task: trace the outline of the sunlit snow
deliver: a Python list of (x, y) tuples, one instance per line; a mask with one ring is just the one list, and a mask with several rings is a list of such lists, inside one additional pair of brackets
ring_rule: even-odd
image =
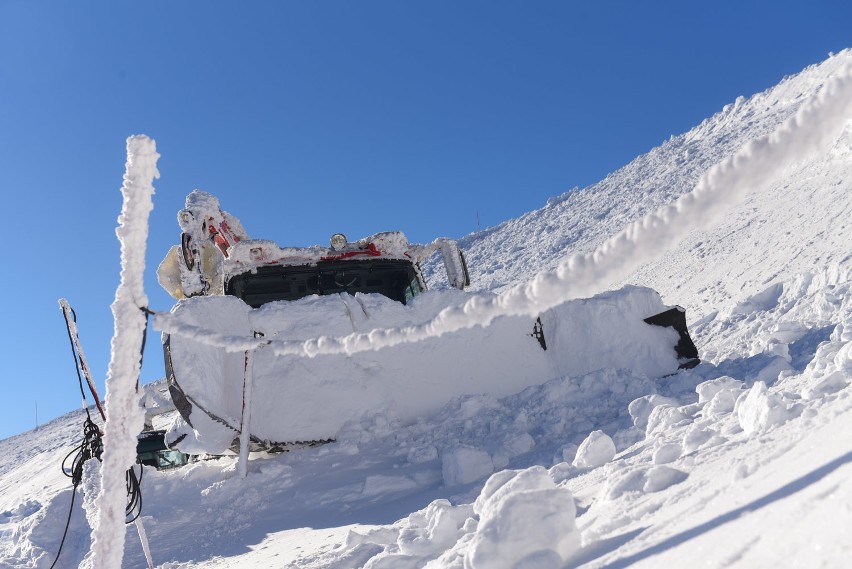
[[(665, 302), (685, 306), (703, 362), (696, 368), (659, 379), (614, 366), (564, 376), (514, 392), (457, 396), (435, 413), (403, 422), (389, 409), (369, 409), (337, 430), (335, 443), (249, 461), (247, 478), (238, 477), (236, 456), (198, 462), (171, 471), (145, 470), (143, 520), (157, 567), (431, 568), (708, 567), (845, 567), (852, 559), (852, 441), (852, 129), (849, 94), (852, 53), (849, 49), (761, 94), (738, 100), (685, 135), (677, 136), (591, 187), (553, 199), (544, 208), (462, 240), (476, 287), (510, 294), (543, 270), (555, 271), (566, 255), (590, 253), (624, 228), (704, 184), (743, 184), (735, 200), (719, 200), (713, 224), (680, 227), (675, 245), (648, 233), (638, 252), (652, 261), (606, 277), (659, 290)], [(30, 432), (0, 441), (0, 566), (49, 568), (62, 536), (72, 489), (58, 466), (80, 436), (83, 412), (74, 412)], [(92, 534), (81, 499), (76, 504), (59, 567), (92, 566)], [(123, 567), (146, 566), (136, 531), (126, 531)], [(833, 120), (808, 130), (813, 114), (792, 118), (815, 107)], [(760, 154), (774, 139), (791, 152)], [(501, 385), (499, 366), (488, 365), (489, 380)], [(545, 278), (534, 297), (559, 284)], [(146, 400), (161, 400), (154, 383)]]

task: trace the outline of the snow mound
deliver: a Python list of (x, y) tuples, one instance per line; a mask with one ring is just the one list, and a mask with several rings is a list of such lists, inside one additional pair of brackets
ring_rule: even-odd
[(597, 430), (591, 432), (587, 438), (581, 443), (577, 451), (576, 456), (573, 461), (573, 465), (582, 468), (595, 468), (603, 465), (612, 460), (616, 454), (616, 448), (611, 438), (602, 431)]

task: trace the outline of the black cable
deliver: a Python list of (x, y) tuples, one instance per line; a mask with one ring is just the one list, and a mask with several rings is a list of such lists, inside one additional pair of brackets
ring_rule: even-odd
[[(68, 453), (62, 462), (62, 470), (64, 475), (72, 479), (72, 498), (64, 531), (56, 556), (50, 569), (54, 568), (59, 558), (67, 536), (76, 495), (76, 491), (82, 479), (83, 473), (83, 467), (86, 461), (92, 458), (101, 459), (103, 448), (100, 430), (89, 415), (83, 424), (84, 438), (82, 442)], [(71, 455), (75, 456), (68, 470), (67, 462)]]
[(147, 338), (147, 332), (149, 321), (149, 315), (156, 315), (156, 312), (152, 311), (146, 307), (140, 307), (140, 309), (145, 315), (146, 320), (145, 324), (145, 328), (143, 330), (143, 334), (142, 343), (140, 351), (140, 370), (141, 370)]
[[(89, 419), (91, 419), (88, 409), (87, 399), (85, 393), (82, 383), (82, 376), (77, 352), (71, 331), (71, 327), (63, 310), (63, 319), (65, 320), (67, 332), (72, 353), (72, 357), (75, 364), (75, 370), (77, 374), (79, 386), (82, 398), (85, 403), (84, 408)], [(68, 307), (71, 311), (74, 322), (76, 323), (76, 313), (73, 308), (68, 305)]]
[(138, 477), (133, 466), (126, 471), (126, 485), (128, 496), (128, 503), (125, 510), (126, 518), (126, 524), (133, 523), (141, 514), (142, 506), (141, 482), (144, 469), (140, 463), (140, 469)]
[[(103, 444), (99, 427), (88, 416), (84, 424), (84, 438), (83, 442), (68, 453), (62, 463), (62, 469), (64, 474), (72, 479), (72, 484), (77, 485), (81, 481), (83, 473), (83, 466), (85, 462), (92, 458), (97, 458), (100, 462), (103, 449)], [(67, 468), (67, 460), (73, 455), (75, 455), (70, 470)]]
[[(127, 524), (134, 522), (141, 515), (142, 507), (141, 480), (144, 470), (143, 465), (139, 464), (140, 468), (138, 478), (132, 466), (126, 473), (126, 486), (128, 497), (128, 503), (125, 510)], [(147, 307), (140, 307), (140, 309), (145, 315), (146, 322), (145, 323), (140, 351), (140, 371), (142, 367), (147, 338), (147, 333), (150, 315), (155, 315), (156, 313)], [(137, 392), (139, 388), (139, 377), (137, 377)]]
[[(82, 383), (81, 365), (72, 335), (70, 325), (63, 309), (63, 316), (65, 321), (81, 394), (83, 399), (86, 416), (83, 428), (84, 436), (83, 441), (66, 455), (61, 464), (63, 474), (72, 479), (72, 498), (62, 538), (55, 558), (49, 569), (53, 569), (57, 563), (66, 540), (75, 501), (77, 488), (82, 480), (84, 463), (93, 457), (100, 461), (103, 451), (102, 431), (93, 421), (89, 412), (86, 395)], [(128, 497), (128, 502), (125, 509), (126, 524), (132, 523), (141, 515), (142, 507), (141, 482), (143, 473), (143, 467), (140, 463), (140, 470), (138, 476), (133, 466), (126, 471), (126, 486)], [(140, 309), (146, 314), (146, 324), (143, 334), (143, 340), (140, 352), (140, 369), (145, 347), (148, 323), (148, 316), (155, 313), (146, 307)], [(74, 322), (77, 320), (76, 312), (69, 306)], [(69, 469), (67, 461), (74, 456)]]
[[(67, 536), (78, 486), (82, 480), (84, 464), (90, 459), (94, 458), (100, 461), (103, 451), (103, 444), (99, 427), (92, 421), (91, 417), (87, 417), (84, 423), (84, 438), (82, 442), (68, 453), (62, 462), (62, 470), (64, 475), (71, 478), (73, 486), (72, 493), (72, 498), (64, 531), (56, 556), (50, 569), (54, 567), (59, 558)], [(126, 485), (128, 496), (128, 501), (125, 511), (127, 524), (134, 522), (141, 514), (142, 506), (141, 483), (143, 472), (143, 468), (141, 464), (138, 477), (133, 466), (126, 471)], [(67, 461), (73, 456), (70, 467)]]

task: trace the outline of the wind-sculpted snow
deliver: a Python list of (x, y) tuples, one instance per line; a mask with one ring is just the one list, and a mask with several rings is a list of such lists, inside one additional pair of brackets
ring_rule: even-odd
[[(815, 498), (811, 505), (826, 516), (775, 523), (772, 513), (783, 507), (783, 499), (810, 484), (819, 486), (810, 494), (852, 497), (848, 477), (840, 490), (841, 475), (821, 483), (835, 468), (852, 467), (852, 459), (843, 459), (843, 431), (852, 425), (852, 335), (848, 324), (852, 308), (844, 299), (852, 298), (849, 280), (838, 286), (835, 271), (822, 274), (802, 275), (782, 284), (785, 290), (796, 291), (773, 309), (749, 311), (750, 335), (773, 355), (781, 351), (790, 362), (798, 351), (806, 348), (810, 358), (804, 369), (775, 372), (770, 386), (757, 378), (774, 367), (773, 358), (739, 357), (715, 366), (707, 364), (656, 385), (661, 393), (634, 399), (628, 407), (650, 406), (650, 417), (635, 426), (624, 420), (630, 395), (618, 396), (617, 389), (580, 401), (566, 416), (579, 421), (565, 431), (576, 435), (562, 438), (577, 454), (574, 460), (556, 450), (549, 472), (539, 467), (494, 473), (474, 502), (487, 503), (495, 487), (509, 486), (505, 480), (518, 480), (502, 499), (524, 504), (524, 509), (500, 508), (500, 527), (511, 534), (495, 539), (494, 519), (482, 507), (470, 511), (465, 498), (456, 506), (439, 501), (385, 529), (366, 531), (348, 539), (343, 549), (302, 560), (298, 567), (345, 567), (341, 561), (360, 550), (362, 567), (400, 567), (469, 568), (486, 559), (496, 567), (626, 566), (654, 555), (656, 565), (687, 566), (695, 554), (688, 541), (715, 527), (722, 532), (701, 555), (710, 565), (767, 566), (786, 563), (788, 554), (806, 566), (834, 566), (849, 554), (838, 520), (852, 521), (852, 514), (839, 512), (831, 498)], [(528, 419), (548, 415), (540, 405), (567, 385), (561, 381), (526, 391), (523, 397), (477, 403), (472, 428), (481, 422), (501, 426), (499, 409), (514, 428), (522, 427), (535, 434), (538, 425), (554, 425), (552, 416), (539, 423)], [(548, 511), (534, 493), (549, 488), (573, 496), (580, 515), (572, 523), (573, 504)], [(798, 345), (810, 326), (819, 326), (828, 321), (835, 322), (824, 342), (804, 348)], [(801, 323), (800, 333), (785, 337), (788, 343), (778, 344), (776, 324), (794, 319)], [(709, 521), (691, 531), (677, 522), (679, 515), (702, 520), (701, 511), (710, 511)], [(552, 452), (553, 440), (534, 435), (535, 445), (520, 456), (528, 460), (545, 446)], [(615, 415), (622, 419), (605, 427), (606, 403), (624, 406)], [(784, 453), (820, 449), (809, 461), (798, 463)], [(590, 433), (577, 451), (583, 421), (606, 428)], [(560, 543), (547, 537), (554, 523), (570, 545), (560, 551)], [(449, 527), (441, 532), (444, 540), (428, 540), (439, 516)], [(717, 323), (738, 333), (741, 314)], [(596, 401), (597, 418), (583, 413), (583, 401)], [(757, 527), (765, 546), (755, 546), (749, 526)], [(817, 539), (821, 549), (805, 555), (801, 550)], [(533, 545), (526, 541), (530, 527), (541, 532)], [(752, 523), (736, 521), (746, 511), (760, 520)], [(417, 550), (405, 545), (412, 535), (419, 537)], [(478, 449), (469, 439), (459, 442), (466, 449)], [(606, 447), (617, 440), (615, 459)], [(561, 499), (554, 494), (541, 494), (555, 504)], [(456, 407), (459, 421), (465, 417), (464, 405)], [(510, 408), (524, 417), (512, 422)], [(826, 295), (835, 296), (835, 302), (825, 305)], [(641, 382), (625, 383), (641, 391)], [(734, 549), (743, 559), (727, 557)], [(581, 530), (581, 539), (577, 539), (573, 523)], [(801, 533), (786, 526), (791, 522)]]
[[(541, 272), (528, 282), (514, 286), (496, 296), (475, 295), (462, 305), (444, 309), (430, 322), (408, 327), (379, 329), (337, 337), (324, 336), (307, 340), (278, 340), (269, 344), (277, 355), (350, 354), (395, 346), (478, 326), (486, 326), (499, 316), (535, 316), (567, 300), (591, 295), (622, 279), (676, 245), (692, 231), (712, 226), (750, 194), (764, 190), (784, 173), (783, 166), (805, 160), (819, 152), (824, 152), (839, 138), (852, 114), (852, 62), (840, 68), (821, 92), (805, 103), (794, 116), (787, 120), (771, 134), (752, 140), (732, 156), (725, 159), (701, 176), (694, 190), (678, 198), (676, 202), (634, 223), (602, 244), (592, 253), (574, 255), (561, 261), (555, 271)], [(156, 319), (157, 328), (169, 333), (181, 333), (181, 328), (163, 314)], [(199, 331), (184, 331), (198, 337)]]
[[(152, 496), (152, 542), (156, 544), (178, 528), (195, 548), (188, 552), (162, 551), (178, 567), (221, 564), (218, 555), (230, 556), (228, 566), (276, 564), (280, 555), (289, 555), (288, 567), (432, 567), (436, 568), (624, 565), (662, 553), (670, 566), (686, 566), (695, 554), (688, 542), (713, 529), (722, 532), (701, 554), (717, 565), (729, 565), (732, 552), (739, 551), (741, 566), (770, 566), (794, 557), (815, 539), (821, 546), (818, 558), (830, 566), (844, 557), (843, 519), (830, 500), (852, 495), (832, 470), (843, 467), (842, 447), (834, 443), (852, 424), (850, 305), (850, 285), (843, 272), (831, 269), (781, 282), (776, 305), (742, 301), (740, 310), (713, 321), (720, 345), (747, 334), (750, 340), (716, 365), (707, 364), (660, 382), (609, 369), (581, 377), (559, 379), (504, 398), (468, 396), (454, 400), (437, 414), (405, 428), (381, 413), (349, 424), (339, 434), (337, 443), (250, 464), (248, 479), (221, 479), (235, 469), (235, 459), (191, 466), (182, 473), (152, 473), (149, 481), (165, 493)], [(316, 547), (302, 554), (274, 537), (256, 536), (251, 528), (321, 527), (333, 520), (333, 526), (357, 523), (343, 534), (325, 529), (337, 546)], [(813, 483), (810, 508), (823, 514), (773, 523), (779, 509), (786, 511), (786, 498)], [(611, 460), (575, 460), (603, 454), (578, 450), (585, 440), (607, 440), (614, 442), (616, 454)], [(742, 421), (749, 411), (773, 419), (750, 431)], [(190, 512), (215, 511), (217, 517), (192, 524)], [(754, 545), (748, 519), (754, 521), (766, 546)], [(317, 533), (298, 529), (296, 542), (310, 542)], [(222, 544), (262, 541), (251, 550)], [(798, 414), (786, 414), (791, 400), (800, 406)], [(422, 505), (414, 512), (404, 509), (415, 500)], [(803, 454), (803, 459), (787, 459), (787, 451)], [(790, 364), (778, 373), (777, 358)], [(180, 507), (165, 507), (180, 495)], [(781, 542), (780, 554), (766, 549)], [(788, 533), (788, 523), (800, 529)]]
[[(701, 176), (721, 161), (734, 155), (748, 142), (769, 135), (799, 110), (804, 103), (822, 90), (829, 79), (841, 73), (852, 61), (852, 51), (846, 50), (794, 76), (786, 78), (777, 86), (748, 98), (739, 97), (721, 111), (686, 133), (675, 136), (597, 183), (582, 189), (577, 188), (549, 200), (547, 206), (459, 240), (468, 258), (474, 287), (493, 290), (502, 290), (524, 280), (543, 269), (554, 269), (564, 257), (578, 253), (589, 253), (625, 227), (667, 205), (694, 189)], [(684, 279), (679, 264), (673, 264), (653, 282), (654, 289), (669, 278), (676, 281)], [(424, 267), (430, 281), (440, 278), (441, 270), (436, 262)], [(681, 262), (688, 260), (691, 252), (687, 251)], [(650, 284), (646, 277), (641, 282)]]
[[(806, 159), (769, 165), (759, 160), (734, 161), (710, 182), (747, 180), (740, 168), (771, 169), (775, 181), (762, 193), (749, 195), (715, 226), (689, 233), (682, 244), (628, 278), (649, 285), (701, 317), (690, 324), (704, 364), (658, 381), (619, 368), (560, 378), (505, 396), (486, 394), (459, 396), (434, 413), (405, 426), (383, 410), (375, 410), (341, 427), (333, 444), (249, 461), (247, 478), (237, 478), (235, 457), (196, 462), (176, 471), (145, 471), (143, 515), (156, 565), (166, 569), (258, 567), (313, 569), (391, 568), (550, 567), (844, 567), (849, 564), (852, 491), (852, 256), (852, 129), (847, 118), (838, 120), (834, 139)], [(588, 253), (625, 226), (692, 189), (713, 164), (732, 155), (749, 140), (769, 135), (819, 93), (829, 99), (828, 78), (839, 77), (852, 56), (847, 50), (758, 96), (739, 100), (689, 133), (670, 141), (588, 190), (553, 199), (548, 207), (468, 239), (468, 259), (479, 287), (504, 289), (556, 265), (566, 252)], [(58, 546), (71, 489), (58, 464), (80, 432), (82, 416), (78, 411), (29, 433), (0, 442), (0, 567), (48, 567)], [(66, 551), (68, 566), (91, 567), (91, 539), (80, 501), (76, 502)], [(144, 567), (145, 558), (135, 535), (126, 536), (124, 567)], [(584, 441), (602, 441), (611, 440), (616, 452), (590, 452)], [(309, 327), (299, 341), (318, 336), (318, 330)]]
[[(391, 324), (413, 324), (432, 319), (437, 311), (466, 302), (466, 295), (455, 290), (425, 292), (407, 306), (379, 295), (329, 295), (268, 304), (253, 310), (235, 296), (198, 297), (182, 300), (170, 316), (183, 327), (168, 340), (175, 381), (193, 402), (190, 430), (180, 421), (168, 436), (187, 452), (221, 453), (229, 448), (244, 410), (245, 352), (209, 344), (210, 335), (187, 335), (188, 330), (225, 330), (246, 336), (260, 330), (267, 344), (251, 352), (252, 375), (251, 436), (278, 443), (332, 439), (344, 423), (359, 417), (367, 410), (384, 409), (406, 425), (436, 411), (454, 396), (481, 393), (504, 396), (564, 375), (577, 375), (608, 367), (623, 368), (655, 378), (676, 372), (679, 364), (674, 347), (678, 339), (675, 330), (646, 324), (644, 319), (668, 309), (651, 289), (627, 287), (588, 299), (567, 302), (539, 315), (547, 350), (532, 335), (536, 318), (501, 317), (489, 325), (429, 338), (380, 352), (365, 351), (349, 355), (334, 354), (305, 358), (278, 355), (279, 344), (324, 333), (337, 334)], [(473, 480), (463, 471), (453, 478), (465, 483)], [(207, 419), (207, 415), (219, 417), (218, 423)], [(491, 473), (490, 461), (481, 464)]]

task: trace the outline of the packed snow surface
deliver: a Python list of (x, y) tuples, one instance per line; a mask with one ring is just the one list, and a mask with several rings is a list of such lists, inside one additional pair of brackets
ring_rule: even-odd
[[(686, 307), (692, 333), (705, 361), (694, 369), (656, 380), (616, 366), (561, 376), (507, 395), (465, 394), (408, 425), (379, 408), (343, 425), (332, 444), (249, 461), (247, 478), (236, 477), (236, 456), (207, 460), (169, 471), (145, 470), (143, 519), (158, 567), (447, 568), (690, 567), (847, 567), (852, 559), (852, 441), (852, 232), (852, 116), (838, 116), (827, 144), (772, 166), (772, 179), (760, 193), (745, 193), (716, 225), (686, 232), (681, 243), (622, 279), (659, 290), (665, 302)], [(767, 136), (830, 87), (832, 77), (847, 77), (852, 54), (847, 50), (759, 95), (738, 100), (685, 135), (677, 136), (591, 187), (555, 198), (544, 208), (464, 239), (474, 283), (483, 290), (505, 290), (555, 266), (566, 254), (590, 252), (626, 226), (692, 190), (704, 173), (751, 141)], [(77, 411), (30, 432), (0, 441), (0, 566), (49, 568), (61, 537), (72, 489), (58, 466), (79, 436), (83, 415)], [(91, 529), (78, 499), (58, 567), (91, 566)], [(145, 559), (136, 532), (127, 532), (123, 567), (144, 567)]]

